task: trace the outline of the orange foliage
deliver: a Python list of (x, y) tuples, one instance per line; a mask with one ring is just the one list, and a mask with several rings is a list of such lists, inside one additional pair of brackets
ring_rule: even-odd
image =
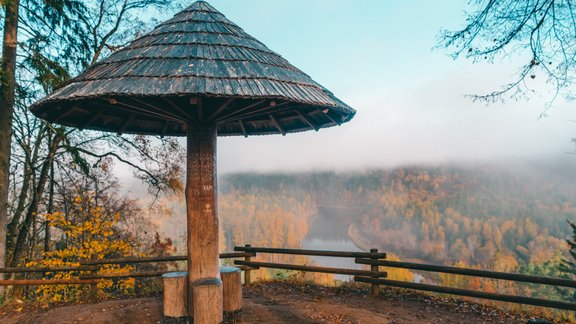
[[(121, 215), (117, 213), (110, 215), (101, 207), (93, 206), (91, 198), (83, 198), (79, 196), (74, 199), (74, 204), (78, 213), (73, 221), (67, 219), (63, 213), (56, 212), (44, 216), (51, 221), (52, 226), (60, 230), (67, 238), (68, 244), (63, 248), (45, 253), (41, 261), (27, 262), (26, 267), (50, 267), (79, 266), (79, 260), (95, 258), (100, 259), (112, 255), (117, 257), (131, 255), (134, 251), (134, 246), (129, 242), (115, 236), (115, 227), (119, 222)], [(60, 285), (46, 285), (37, 287), (36, 293), (39, 299), (48, 302), (72, 301), (80, 298), (85, 292), (86, 286), (72, 285), (68, 286)], [(125, 293), (133, 290), (134, 278), (118, 280), (100, 280), (98, 286), (100, 295), (117, 291)], [(98, 273), (116, 273), (127, 272), (133, 269), (132, 266), (110, 265), (105, 265), (99, 268)], [(61, 279), (78, 278), (79, 272), (56, 272), (54, 273), (46, 273), (45, 277), (52, 279)]]

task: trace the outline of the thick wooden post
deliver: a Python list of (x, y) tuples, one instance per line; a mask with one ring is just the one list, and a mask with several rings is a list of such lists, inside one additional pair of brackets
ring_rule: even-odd
[[(251, 282), (251, 270), (249, 269), (245, 269), (244, 272), (244, 283), (245, 285), (249, 285)], [(246, 262), (250, 262), (251, 260), (251, 256), (246, 256), (245, 259)], [(252, 246), (249, 244), (245, 244), (246, 249), (247, 248), (249, 248)]]
[(223, 313), (224, 323), (235, 323), (241, 321), (242, 303), (242, 295), (241, 272), (239, 268), (235, 267), (221, 267), (220, 273), (223, 285)]
[(162, 324), (172, 324), (187, 323), (188, 318), (187, 313), (187, 272), (173, 272), (162, 275), (163, 291), (163, 305)]
[[(220, 305), (220, 313), (222, 303), (221, 294), (212, 296), (219, 300), (201, 300), (195, 303), (193, 296), (193, 282), (203, 278), (220, 278), (219, 245), (219, 224), (217, 212), (217, 193), (216, 144), (217, 134), (215, 125), (192, 124), (188, 125), (187, 150), (188, 148), (186, 192), (187, 217), (188, 277), (188, 315), (193, 318), (195, 309), (207, 309), (200, 304)], [(195, 304), (200, 306), (195, 308)]]
[(218, 278), (205, 278), (195, 281), (193, 284), (193, 297), (194, 301), (193, 306), (194, 317), (192, 323), (197, 324), (220, 324), (223, 320), (222, 288), (222, 281)]
[[(375, 296), (379, 295), (380, 291), (380, 286), (377, 284), (372, 284), (372, 292)], [(371, 265), (371, 271), (379, 271), (379, 266), (377, 265)], [(378, 253), (378, 249), (370, 249), (370, 253)], [(372, 256), (371, 259), (376, 260), (378, 260), (377, 256)], [(374, 278), (378, 278), (377, 276)]]

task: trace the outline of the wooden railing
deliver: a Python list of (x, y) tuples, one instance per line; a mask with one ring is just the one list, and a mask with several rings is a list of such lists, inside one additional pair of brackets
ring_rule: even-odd
[[(307, 256), (336, 257), (341, 258), (370, 258), (376, 261), (386, 258), (386, 253), (379, 253), (377, 249), (372, 249), (371, 252), (356, 252), (336, 251), (314, 250), (292, 249), (275, 248), (253, 247), (249, 244), (242, 247), (234, 247), (234, 251), (240, 251), (246, 253), (252, 253), (252, 256), (256, 256), (257, 253), (280, 254)], [(377, 278), (382, 277), (386, 277), (387, 273), (378, 271), (377, 266), (369, 271), (365, 270), (350, 269), (329, 267), (323, 267), (304, 265), (296, 265), (253, 261), (249, 258), (243, 261), (235, 259), (234, 264), (240, 266), (247, 266), (253, 268), (267, 268), (293, 270), (307, 272), (327, 273), (347, 275), (369, 276)], [(245, 272), (245, 283), (250, 283), (249, 270)], [(379, 291), (373, 290), (377, 295)], [(373, 285), (377, 287), (378, 283)]]
[[(387, 275), (385, 268), (395, 268), (462, 275), (469, 276), (556, 286), (561, 287), (576, 288), (576, 280), (473, 269), (417, 263), (393, 261), (386, 260), (386, 253), (381, 253), (376, 249), (372, 249), (368, 252), (357, 252), (291, 249), (256, 247), (247, 245), (234, 247), (235, 252), (219, 254), (221, 259), (244, 259), (233, 261), (244, 273), (244, 284), (251, 284), (251, 271), (261, 268), (281, 269), (308, 272), (313, 272), (349, 275), (356, 281), (370, 284), (374, 295), (378, 295), (381, 285), (412, 289), (516, 303), (554, 308), (576, 311), (576, 303), (538, 298), (491, 293), (479, 291), (386, 279)], [(135, 257), (94, 260), (84, 260), (80, 262), (80, 266), (72, 267), (14, 268), (0, 268), (0, 273), (29, 273), (70, 271), (89, 272), (80, 275), (74, 279), (48, 279), (44, 280), (36, 279), (0, 280), (0, 286), (17, 285), (52, 285), (89, 284), (93, 289), (100, 279), (139, 277), (155, 277), (175, 270), (165, 271), (146, 271), (119, 273), (97, 273), (100, 266), (108, 264), (132, 264), (141, 263), (186, 261), (186, 256), (164, 256), (160, 257)], [(369, 270), (328, 267), (265, 262), (254, 260), (258, 253), (267, 254), (280, 254), (344, 258), (351, 258), (358, 264), (369, 266)]]
[(290, 254), (316, 256), (344, 257), (355, 258), (355, 264), (363, 264), (372, 266), (370, 271), (364, 270), (316, 267), (312, 266), (257, 262), (236, 260), (234, 264), (265, 268), (286, 269), (313, 272), (319, 272), (339, 274), (354, 274), (354, 281), (372, 284), (372, 289), (375, 294), (381, 285), (412, 289), (479, 298), (538, 306), (576, 311), (576, 303), (521, 296), (508, 295), (463, 289), (384, 279), (387, 273), (378, 267), (385, 267), (453, 274), (513, 281), (518, 282), (524, 282), (572, 288), (576, 288), (576, 281), (568, 279), (499, 272), (483, 270), (434, 265), (383, 260), (387, 255), (374, 249), (369, 252), (346, 252), (303, 250), (264, 248), (246, 246), (244, 247), (234, 247), (235, 251), (283, 254)]
[[(34, 268), (28, 267), (6, 268), (0, 268), (0, 273), (34, 273), (57, 272), (69, 272), (73, 271), (84, 272), (91, 272), (88, 274), (79, 274), (78, 278), (70, 279), (30, 279), (0, 280), (0, 286), (33, 285), (65, 285), (88, 284), (95, 284), (101, 279), (140, 277), (153, 277), (160, 276), (168, 272), (172, 272), (175, 270), (155, 271), (123, 272), (119, 273), (96, 273), (101, 265), (114, 264), (134, 264), (138, 263), (187, 261), (187, 256), (182, 256), (139, 257), (133, 257), (93, 260), (80, 260), (80, 266), (52, 267), (40, 267)], [(244, 252), (242, 253), (234, 252), (232, 253), (224, 253), (220, 254), (220, 259), (237, 258), (250, 256), (254, 254)]]
[[(576, 288), (576, 281), (568, 279), (538, 276), (464, 268), (417, 263), (382, 260), (376, 260), (358, 258), (354, 261), (358, 264), (376, 265), (403, 269), (418, 270), (439, 273), (445, 273), (476, 277), (488, 278), (512, 281)], [(360, 282), (412, 289), (456, 295), (500, 301), (568, 310), (576, 311), (576, 303), (545, 299), (512, 295), (508, 295), (472, 290), (441, 286), (376, 278), (369, 278), (355, 275), (354, 280)]]

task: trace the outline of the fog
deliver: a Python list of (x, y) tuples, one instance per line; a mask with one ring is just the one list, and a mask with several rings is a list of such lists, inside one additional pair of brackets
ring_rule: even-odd
[(285, 170), (296, 171), (326, 169), (343, 170), (398, 166), (408, 164), (426, 164), (474, 162), (491, 162), (515, 160), (535, 160), (565, 156), (575, 150), (571, 139), (576, 132), (576, 124), (570, 120), (574, 113), (567, 103), (555, 105), (547, 117), (540, 117), (544, 109), (544, 101), (536, 99), (526, 102), (509, 102), (489, 105), (474, 103), (464, 96), (465, 90), (463, 86), (470, 78), (491, 79), (484, 73), (469, 71), (470, 73), (454, 73), (408, 85), (403, 89), (383, 89), (378, 93), (344, 93), (345, 100), (359, 112), (349, 124), (314, 132), (276, 136), (241, 138), (220, 138), (219, 143), (219, 168), (221, 172), (250, 171), (272, 171)]
[[(438, 37), (442, 29), (454, 30), (464, 24), (468, 1), (462, 0), (431, 1), (423, 0), (399, 1), (344, 0), (210, 0), (210, 4), (250, 34), (281, 55), (358, 111), (356, 117), (347, 124), (314, 132), (277, 136), (220, 138), (218, 145), (218, 172), (259, 171), (354, 170), (420, 164), (434, 164), (555, 159), (576, 151), (571, 139), (576, 136), (575, 111), (571, 104), (559, 97), (547, 108), (553, 95), (542, 76), (529, 80), (527, 86), (536, 91), (528, 97), (518, 100), (504, 96), (505, 101), (488, 104), (474, 102), (465, 95), (489, 93), (514, 80), (519, 67), (530, 58), (519, 55), (508, 56), (489, 64), (485, 62), (473, 63), (463, 58), (454, 61), (449, 50), (438, 47)], [(171, 18), (171, 13), (164, 13), (160, 20)], [(546, 111), (547, 117), (540, 117)]]
[[(512, 81), (519, 65), (526, 57), (512, 56), (491, 64), (473, 64), (465, 59), (453, 60), (446, 49), (435, 48), (441, 28), (456, 28), (464, 23), (463, 11), (467, 6), (466, 1), (329, 1), (325, 0), (303, 1), (243, 1), (215, 0), (211, 3), (248, 32), (279, 53), (357, 110), (357, 115), (350, 123), (315, 133), (289, 134), (285, 137), (273, 136), (242, 138), (221, 138), (219, 142), (219, 168), (221, 172), (336, 169), (341, 170), (419, 164), (553, 158), (575, 151), (570, 139), (576, 134), (574, 109), (560, 98), (553, 103), (546, 118), (540, 118), (551, 96), (543, 79), (538, 76), (527, 85), (537, 91), (526, 100), (508, 99), (504, 102), (488, 105), (473, 102), (465, 95), (491, 92)], [(260, 19), (253, 19), (251, 8), (257, 7)]]

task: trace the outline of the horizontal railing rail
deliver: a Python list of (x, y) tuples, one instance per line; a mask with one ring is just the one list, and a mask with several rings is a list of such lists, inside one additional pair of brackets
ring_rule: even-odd
[(290, 270), (309, 272), (327, 273), (347, 275), (371, 276), (378, 277), (386, 277), (386, 273), (384, 272), (361, 270), (338, 268), (301, 265), (284, 264), (278, 263), (246, 261), (239, 260), (235, 260), (233, 264), (260, 268), (268, 268)]
[(307, 256), (317, 256), (334, 257), (357, 258), (374, 258), (381, 259), (386, 258), (386, 253), (357, 252), (337, 251), (316, 250), (294, 249), (275, 248), (255, 247), (238, 246), (233, 248), (235, 251), (254, 252), (264, 253), (281, 254), (287, 254)]
[(31, 279), (15, 279), (13, 280), (0, 280), (0, 286), (17, 286), (26, 285), (24, 286), (33, 285), (76, 285), (93, 284), (97, 284), (98, 280), (71, 279), (35, 279), (37, 280)]
[(521, 296), (507, 295), (456, 288), (408, 282), (384, 279), (373, 278), (357, 276), (353, 280), (360, 282), (390, 286), (394, 287), (420, 290), (441, 293), (486, 299), (493, 300), (516, 303), (553, 308), (567, 310), (576, 310), (576, 303), (565, 302), (552, 300)]
[[(0, 273), (37, 273), (60, 272), (93, 272), (86, 274), (80, 274), (78, 278), (58, 279), (20, 279), (0, 280), (0, 286), (35, 285), (68, 285), (97, 284), (98, 280), (109, 279), (147, 277), (157, 277), (176, 270), (127, 272), (109, 273), (95, 273), (101, 265), (114, 264), (130, 264), (141, 263), (164, 262), (187, 261), (187, 256), (178, 256), (135, 257), (118, 258), (95, 260), (83, 260), (79, 261), (80, 266), (50, 267), (18, 267), (0, 268)], [(231, 252), (219, 254), (221, 259), (249, 257), (255, 254), (251, 252)], [(240, 270), (247, 271), (253, 270), (253, 268), (241, 266)]]
[[(94, 265), (117, 264), (147, 263), (158, 262), (168, 262), (187, 261), (187, 255), (179, 255), (177, 256), (171, 256), (149, 257), (134, 257), (118, 258), (95, 260), (81, 260), (79, 263), (82, 265)], [(253, 254), (249, 253), (220, 253), (220, 259), (235, 258), (245, 257)]]
[(491, 271), (487, 270), (474, 269), (446, 266), (426, 264), (383, 260), (375, 260), (358, 258), (354, 261), (359, 264), (386, 266), (389, 267), (416, 270), (463, 275), (468, 276), (480, 277), (522, 282), (541, 284), (558, 286), (576, 288), (576, 281), (568, 279), (521, 274)]
[(99, 279), (113, 279), (126, 278), (149, 277), (158, 277), (170, 272), (174, 272), (174, 270), (166, 271), (150, 271), (128, 272), (106, 273), (84, 274), (80, 275), (79, 278), (84, 280)]
[(68, 266), (66, 267), (39, 267), (35, 268), (31, 267), (20, 267), (0, 268), (0, 273), (28, 273), (49, 272), (57, 272), (80, 271), (90, 271), (95, 269), (95, 267), (89, 266)]

